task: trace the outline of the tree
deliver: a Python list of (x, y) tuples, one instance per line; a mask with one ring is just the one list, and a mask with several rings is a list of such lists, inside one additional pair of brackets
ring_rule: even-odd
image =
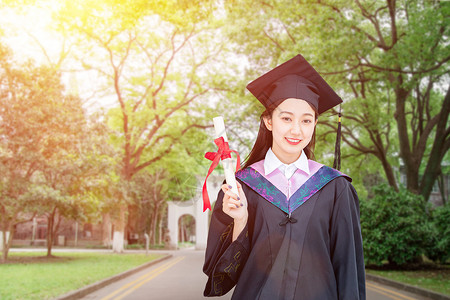
[[(43, 137), (33, 132), (37, 129), (36, 118), (40, 121), (42, 116), (36, 116), (31, 113), (27, 102), (27, 95), (39, 94), (40, 90), (32, 81), (33, 77), (39, 74), (39, 70), (34, 69), (30, 64), (24, 67), (29, 72), (23, 72), (13, 68), (12, 54), (8, 48), (0, 43), (0, 120), (1, 118), (0, 129), (1, 168), (2, 174), (0, 194), (0, 211), (1, 230), (3, 234), (3, 250), (2, 261), (6, 260), (16, 224), (30, 220), (30, 214), (25, 218), (23, 212), (28, 212), (28, 204), (30, 200), (23, 195), (37, 166), (38, 148), (39, 141)], [(9, 240), (5, 239), (9, 232)]]
[[(103, 188), (106, 177), (115, 166), (109, 157), (108, 148), (101, 144), (105, 139), (105, 132), (99, 132), (98, 125), (95, 121), (87, 122), (79, 102), (71, 103), (67, 101), (57, 109), (66, 126), (55, 131), (52, 137), (58, 140), (59, 145), (52, 145), (53, 153), (47, 159), (44, 167), (36, 171), (33, 178), (34, 189), (30, 191), (33, 199), (37, 200), (39, 214), (47, 216), (47, 256), (51, 256), (51, 251), (59, 229), (59, 225), (62, 218), (75, 220), (83, 222), (88, 222), (99, 218), (99, 213), (105, 205)], [(100, 189), (103, 193), (99, 193)]]
[[(187, 2), (173, 3), (163, 3), (148, 5), (147, 1), (137, 2), (131, 7), (116, 1), (89, 1), (81, 3), (74, 3), (67, 1), (59, 16), (71, 16), (61, 20), (61, 29), (78, 37), (82, 48), (83, 57), (78, 57), (84, 68), (96, 71), (105, 84), (106, 93), (114, 97), (118, 106), (110, 110), (109, 123), (117, 133), (112, 142), (122, 149), (121, 176), (124, 181), (131, 181), (134, 175), (157, 162), (170, 153), (183, 136), (192, 129), (209, 127), (197, 113), (195, 101), (203, 97), (214, 88), (210, 75), (216, 68), (211, 64), (207, 67), (206, 62), (218, 63), (216, 57), (221, 50), (215, 42), (214, 33), (206, 27), (209, 16), (207, 7), (191, 5)], [(120, 217), (116, 223), (118, 241), (114, 243), (114, 251), (121, 253), (124, 235), (127, 201), (122, 201)]]
[[(253, 78), (269, 65), (274, 66), (300, 52), (319, 70), (346, 101), (344, 111), (343, 139), (346, 145), (352, 149), (347, 151), (364, 159), (368, 155), (374, 156), (381, 164), (386, 178), (391, 186), (398, 190), (396, 171), (399, 156), (404, 164), (408, 190), (421, 194), (428, 199), (431, 188), (440, 171), (441, 163), (450, 146), (450, 131), (448, 123), (448, 91), (448, 71), (449, 51), (445, 41), (448, 34), (448, 3), (436, 1), (418, 1), (414, 0), (356, 1), (240, 1), (229, 6), (227, 15), (235, 26), (229, 27), (230, 34), (239, 44), (236, 49), (247, 56), (255, 69), (247, 74)], [(337, 126), (322, 118), (321, 122), (334, 131)], [(247, 21), (248, 15), (252, 15), (252, 22)]]
[[(73, 84), (76, 77), (70, 76), (71, 82), (68, 90), (63, 90), (60, 74), (71, 64), (66, 59), (71, 47), (67, 47), (67, 41), (62, 37), (58, 55), (52, 55), (46, 40), (39, 39), (25, 28), (19, 34), (29, 36), (32, 44), (38, 47), (36, 53), (41, 51), (48, 65), (40, 68), (49, 72), (48, 76), (43, 72), (37, 76), (46, 77), (49, 90), (55, 89), (55, 92), (45, 98), (41, 106), (34, 102), (29, 101), (35, 114), (44, 111), (45, 121), (42, 125), (52, 128), (49, 135), (43, 138), (44, 142), (35, 152), (42, 154), (41, 160), (35, 159), (40, 164), (29, 178), (29, 186), (24, 182), (19, 183), (25, 195), (34, 201), (30, 205), (34, 212), (47, 216), (48, 220), (47, 241), (48, 253), (50, 257), (54, 238), (58, 231), (60, 217), (73, 218), (84, 221), (89, 221), (96, 217), (98, 208), (103, 209), (105, 205), (100, 201), (105, 199), (103, 184), (110, 178), (105, 178), (109, 173), (113, 163), (109, 156), (114, 156), (103, 137), (109, 137), (107, 128), (100, 124), (101, 115), (90, 113), (92, 118), (88, 119), (82, 107), (86, 105), (76, 96), (71, 96), (78, 88)], [(26, 15), (31, 10), (38, 9), (41, 13), (45, 9), (50, 10), (50, 3), (36, 2), (31, 0), (4, 4)], [(10, 115), (17, 113), (13, 108)], [(5, 35), (12, 34), (9, 30)], [(25, 74), (30, 70), (23, 70)], [(19, 71), (22, 66), (17, 67)]]
[[(52, 171), (52, 159), (67, 160), (67, 150), (72, 146), (74, 131), (79, 133), (80, 114), (81, 104), (79, 99), (64, 95), (59, 73), (47, 66), (36, 67), (30, 62), (16, 68), (11, 54), (6, 47), (0, 46), (0, 106), (0, 138), (2, 178), (0, 199), (1, 221), (1, 229), (4, 233), (10, 232), (10, 239), (5, 244), (2, 260), (6, 260), (16, 224), (30, 220), (38, 210), (40, 203), (33, 195), (32, 190), (36, 191), (37, 178), (41, 175)], [(59, 191), (54, 190), (54, 195), (58, 195)]]
[(139, 233), (148, 233), (149, 235), (151, 244), (156, 244), (156, 238), (158, 230), (158, 224), (161, 220), (167, 207), (166, 202), (168, 201), (187, 202), (191, 205), (190, 201), (200, 194), (199, 185), (196, 174), (206, 174), (206, 171), (201, 160), (210, 142), (205, 132), (199, 132), (191, 131), (184, 136), (179, 144), (174, 146), (174, 150), (152, 166), (135, 175), (132, 181), (133, 187), (133, 197), (135, 201), (130, 212), (132, 211), (139, 216), (132, 218), (137, 221), (133, 225)]

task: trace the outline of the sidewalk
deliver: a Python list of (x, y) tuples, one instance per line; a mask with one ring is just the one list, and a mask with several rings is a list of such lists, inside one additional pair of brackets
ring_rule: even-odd
[[(107, 286), (126, 277), (130, 276), (142, 270), (157, 264), (172, 257), (171, 253), (159, 259), (149, 262), (137, 267), (105, 279), (94, 283), (74, 291), (72, 291), (63, 295), (59, 296), (56, 300), (74, 300), (79, 299), (102, 288)], [(128, 253), (133, 251), (127, 251)]]
[(380, 283), (405, 291), (432, 299), (437, 300), (450, 300), (450, 296), (442, 294), (429, 290), (414, 286), (395, 281), (379, 276), (371, 274), (366, 274), (366, 280), (368, 280)]
[[(159, 263), (172, 257), (174, 252), (189, 251), (189, 249), (184, 249), (182, 250), (149, 250), (148, 253), (154, 253), (165, 254), (165, 256), (157, 260), (147, 263), (135, 268), (113, 276), (58, 297), (57, 300), (79, 299), (112, 283), (138, 272), (144, 269)], [(410, 285), (395, 281), (379, 276), (371, 274), (366, 274), (366, 280), (383, 284), (408, 292), (432, 299), (441, 300), (450, 300), (450, 295), (441, 294), (433, 291)], [(56, 248), (51, 251), (55, 253), (60, 252), (98, 252), (111, 253), (111, 249), (90, 249), (68, 248)], [(38, 252), (47, 251), (44, 248), (12, 248), (10, 252)], [(146, 250), (125, 250), (125, 253), (146, 253)]]

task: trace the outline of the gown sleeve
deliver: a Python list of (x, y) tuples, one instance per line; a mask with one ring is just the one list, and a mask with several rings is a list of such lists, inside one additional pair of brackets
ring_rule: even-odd
[(236, 240), (232, 243), (233, 227), (233, 219), (227, 215), (222, 210), (222, 202), (224, 194), (220, 191), (212, 213), (205, 256), (205, 262), (203, 268), (203, 272), (209, 277), (204, 292), (204, 296), (208, 297), (213, 296), (220, 296), (225, 294), (233, 288), (237, 282), (243, 267), (248, 257), (250, 250), (250, 244), (248, 232), (248, 223)]
[(351, 184), (347, 183), (337, 198), (334, 206), (330, 229), (331, 233), (331, 257), (337, 283), (338, 293), (338, 299), (366, 299), (365, 290), (365, 273), (361, 232), (359, 210), (359, 201), (355, 190)]

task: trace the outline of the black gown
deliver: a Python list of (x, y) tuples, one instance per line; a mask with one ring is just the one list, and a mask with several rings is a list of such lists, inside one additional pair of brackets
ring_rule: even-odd
[(357, 195), (350, 178), (331, 168), (324, 166), (310, 178), (288, 199), (270, 182), (251, 167), (236, 173), (237, 180), (241, 183), (248, 202), (248, 220), (247, 225), (235, 241), (231, 242), (233, 230), (233, 219), (222, 211), (223, 192), (220, 191), (212, 214), (203, 269), (208, 278), (204, 292), (205, 296), (222, 296), (235, 287), (232, 299), (264, 299), (268, 300), (295, 299), (319, 300), (332, 299), (365, 299), (365, 275), (362, 242), (359, 217), (359, 204)]

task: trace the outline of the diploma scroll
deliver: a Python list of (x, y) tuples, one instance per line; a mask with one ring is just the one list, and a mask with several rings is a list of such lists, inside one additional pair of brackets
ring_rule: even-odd
[[(227, 158), (221, 160), (225, 175), (226, 181), (227, 184), (231, 186), (231, 191), (237, 195), (239, 195), (237, 187), (237, 185), (235, 177), (235, 168), (233, 162), (231, 158)], [(219, 116), (220, 117), (213, 118), (214, 126), (216, 134), (216, 138), (218, 138), (223, 137), (224, 141), (228, 144), (228, 140), (225, 128), (223, 117)]]
[[(217, 138), (214, 139), (215, 144), (219, 147), (217, 152), (207, 152), (204, 157), (212, 161), (211, 165), (209, 168), (208, 173), (205, 179), (202, 190), (203, 204), (203, 211), (206, 211), (207, 209), (211, 209), (211, 203), (210, 203), (206, 185), (208, 177), (219, 163), (221, 160), (223, 166), (227, 184), (231, 186), (231, 190), (237, 195), (239, 195), (238, 192), (237, 185), (235, 177), (235, 171), (239, 170), (240, 164), (240, 157), (238, 152), (229, 148), (224, 122), (222, 117), (217, 117), (213, 119), (213, 120)], [(234, 168), (232, 159), (231, 158), (231, 154), (232, 152), (236, 154), (237, 158), (236, 164), (236, 168)]]

